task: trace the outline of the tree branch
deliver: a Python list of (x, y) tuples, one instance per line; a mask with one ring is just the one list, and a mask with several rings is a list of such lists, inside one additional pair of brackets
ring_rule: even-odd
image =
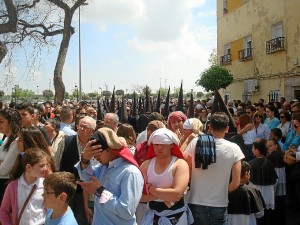
[(3, 24), (0, 24), (0, 34), (12, 32), (17, 32), (17, 14), (16, 9), (14, 5), (13, 0), (4, 0), (5, 5), (7, 10), (8, 16), (8, 22)]

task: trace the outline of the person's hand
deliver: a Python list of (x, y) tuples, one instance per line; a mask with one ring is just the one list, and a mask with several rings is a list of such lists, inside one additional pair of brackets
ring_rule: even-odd
[(102, 146), (100, 145), (92, 145), (94, 144), (98, 141), (96, 140), (93, 140), (89, 141), (83, 150), (81, 157), (85, 159), (85, 160), (89, 160), (96, 155), (101, 152), (102, 148)]
[(83, 189), (92, 194), (96, 192), (97, 189), (101, 186), (103, 185), (101, 183), (96, 177), (92, 176), (91, 177), (89, 182), (81, 182), (79, 181), (77, 182)]
[(91, 224), (92, 220), (93, 213), (92, 213), (91, 209), (87, 206), (84, 207), (86, 217), (89, 224)]

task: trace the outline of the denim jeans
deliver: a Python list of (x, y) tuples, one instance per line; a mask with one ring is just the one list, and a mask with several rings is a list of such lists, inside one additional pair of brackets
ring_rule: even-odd
[(227, 225), (228, 216), (227, 211), (227, 207), (215, 207), (205, 206), (201, 205), (189, 204), (189, 207), (193, 215), (194, 219), (194, 225)]

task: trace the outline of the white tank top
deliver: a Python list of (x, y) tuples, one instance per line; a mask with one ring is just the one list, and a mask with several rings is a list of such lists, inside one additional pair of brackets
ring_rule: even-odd
[(154, 168), (156, 160), (156, 157), (152, 159), (148, 168), (147, 173), (148, 182), (146, 183), (149, 183), (156, 187), (163, 188), (168, 188), (172, 187), (173, 183), (173, 180), (172, 167), (175, 162), (177, 158), (178, 157), (173, 156), (171, 162), (163, 173), (159, 174), (156, 173)]

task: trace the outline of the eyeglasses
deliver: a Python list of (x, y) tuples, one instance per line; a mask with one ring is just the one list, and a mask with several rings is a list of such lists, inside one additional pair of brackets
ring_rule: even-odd
[(91, 129), (89, 126), (85, 125), (78, 125), (78, 129), (87, 130), (87, 129)]

